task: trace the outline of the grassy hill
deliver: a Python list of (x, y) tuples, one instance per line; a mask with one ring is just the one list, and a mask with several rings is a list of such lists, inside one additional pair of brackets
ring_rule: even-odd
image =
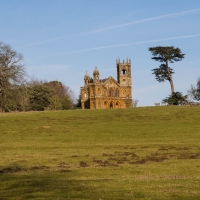
[(178, 107), (153, 107), (126, 109), (88, 110), (16, 113), (0, 114), (0, 200), (7, 200), (18, 199), (22, 200), (33, 199), (95, 199), (99, 200), (108, 199), (124, 200), (129, 199), (148, 199), (157, 200), (178, 199), (183, 200), (200, 199), (200, 107)]

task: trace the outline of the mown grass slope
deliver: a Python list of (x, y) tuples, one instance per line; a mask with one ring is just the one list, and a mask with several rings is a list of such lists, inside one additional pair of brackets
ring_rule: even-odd
[(84, 110), (18, 113), (0, 114), (0, 152), (1, 156), (0, 163), (0, 200), (21, 199), (106, 199), (153, 199), (182, 199), (200, 199), (200, 107), (178, 107), (152, 107), (128, 109)]

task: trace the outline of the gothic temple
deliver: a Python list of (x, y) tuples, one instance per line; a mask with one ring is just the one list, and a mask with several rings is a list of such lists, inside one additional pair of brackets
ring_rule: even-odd
[(84, 85), (81, 89), (81, 105), (82, 109), (95, 109), (118, 108), (131, 108), (132, 106), (132, 91), (131, 68), (131, 63), (130, 59), (125, 60), (127, 61), (120, 62), (120, 58), (116, 60), (117, 75), (117, 80), (116, 80), (111, 76), (107, 78), (103, 79), (100, 79), (100, 74), (97, 68), (97, 66), (93, 72), (93, 78), (89, 76), (89, 75), (86, 70), (86, 73), (84, 77)]

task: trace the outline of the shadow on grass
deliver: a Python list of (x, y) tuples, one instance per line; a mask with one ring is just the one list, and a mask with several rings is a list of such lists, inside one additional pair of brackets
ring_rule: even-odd
[(79, 198), (84, 198), (88, 199), (90, 196), (87, 191), (91, 191), (91, 186), (87, 186), (86, 181), (78, 180), (74, 180), (70, 170), (60, 171), (61, 172), (53, 171), (23, 171), (23, 169), (6, 167), (3, 173), (0, 174), (1, 179), (0, 188), (0, 200), (21, 199), (48, 199), (56, 199)]
[[(82, 180), (81, 178), (77, 180), (77, 172), (71, 172), (65, 173), (53, 171), (45, 172), (47, 171), (28, 172), (26, 171), (25, 173), (21, 171), (22, 172), (4, 173), (0, 174), (1, 178), (0, 187), (0, 200), (10, 200), (14, 199), (21, 200), (27, 200), (32, 199), (36, 200), (47, 199), (77, 199), (90, 199), (94, 200), (105, 199), (130, 199), (130, 195), (132, 199), (142, 199), (146, 196), (144, 191), (128, 191), (124, 188), (117, 189), (111, 185), (116, 184), (115, 180), (107, 179), (90, 179)], [(109, 187), (105, 187), (106, 184)]]

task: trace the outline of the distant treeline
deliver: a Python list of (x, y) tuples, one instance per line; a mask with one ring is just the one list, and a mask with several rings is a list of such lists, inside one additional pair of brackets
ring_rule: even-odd
[(28, 80), (23, 63), (23, 56), (12, 49), (10, 45), (0, 42), (0, 112), (23, 111), (42, 111), (47, 109), (50, 110), (65, 110), (70, 109), (74, 107), (76, 101), (74, 97), (74, 94), (70, 88), (59, 81), (43, 81), (35, 79)]

